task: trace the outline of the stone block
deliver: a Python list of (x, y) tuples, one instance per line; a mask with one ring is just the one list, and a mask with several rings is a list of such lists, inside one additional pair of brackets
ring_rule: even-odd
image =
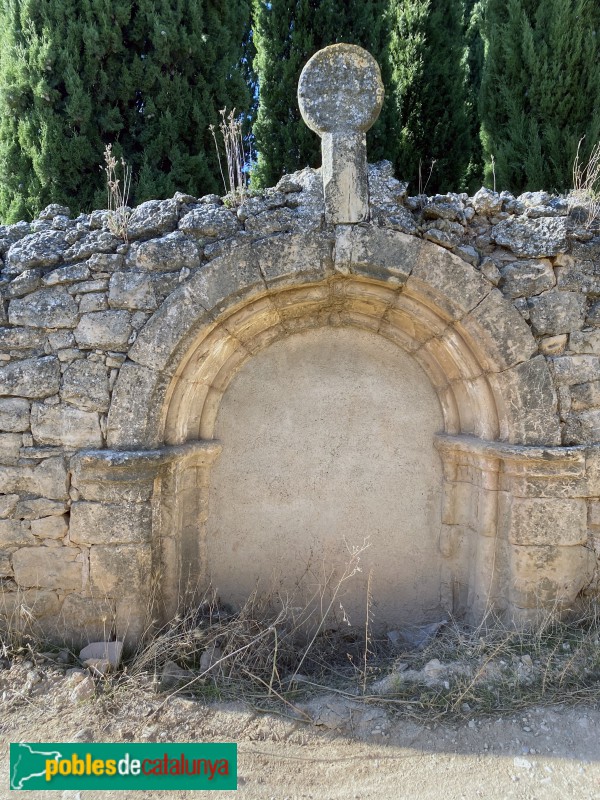
[(479, 345), (479, 350), (485, 354), (486, 363), (482, 365), (486, 371), (501, 371), (531, 358), (537, 351), (537, 346), (528, 325), (510, 303), (504, 299), (498, 290), (493, 289), (480, 304), (462, 319), (457, 325), (458, 330), (467, 332), (471, 339)]
[(10, 363), (4, 367), (0, 367), (0, 394), (28, 398), (43, 398), (57, 394), (60, 384), (60, 365), (58, 359), (54, 356), (27, 359)]
[(587, 502), (583, 499), (527, 498), (514, 498), (511, 504), (511, 521), (508, 539), (511, 543), (517, 545), (558, 545), (565, 546), (585, 544), (587, 540)]
[(67, 504), (63, 502), (40, 497), (41, 498), (22, 499), (16, 506), (14, 516), (19, 519), (29, 519), (27, 520), (39, 519), (43, 517), (56, 516), (60, 516), (66, 513), (68, 509)]
[(38, 538), (47, 539), (63, 539), (68, 530), (68, 525), (65, 516), (48, 516), (31, 521), (31, 533)]
[(528, 303), (530, 318), (534, 331), (538, 335), (555, 335), (567, 333), (583, 328), (585, 317), (586, 296), (572, 292), (552, 291), (530, 299)]
[(600, 407), (600, 380), (574, 385), (570, 387), (571, 398), (571, 406), (574, 411), (577, 411)]
[(551, 257), (567, 251), (567, 222), (563, 217), (531, 219), (522, 217), (512, 217), (494, 226), (491, 233), (492, 239), (499, 245), (507, 248), (517, 255), (532, 258)]
[(500, 438), (515, 444), (556, 446), (561, 442), (556, 391), (544, 357), (538, 356), (528, 361), (499, 373), (489, 373), (488, 379), (494, 391), (499, 413), (501, 426)]
[(147, 238), (172, 231), (177, 227), (178, 213), (178, 204), (176, 200), (170, 199), (165, 201), (151, 200), (143, 203), (133, 210), (128, 225), (128, 235), (130, 239)]
[(166, 272), (179, 271), (184, 268), (191, 270), (198, 268), (202, 259), (197, 243), (181, 231), (176, 231), (161, 238), (149, 240), (132, 246), (128, 261), (136, 269), (148, 272)]
[(198, 239), (204, 239), (221, 238), (233, 235), (242, 228), (235, 212), (228, 209), (223, 206), (209, 205), (203, 205), (188, 212), (179, 222), (179, 230)]
[(37, 589), (28, 589), (14, 592), (0, 592), (0, 618), (5, 617), (15, 620), (17, 616), (23, 618), (34, 617), (38, 620), (57, 614), (61, 606), (57, 594), (52, 591), (45, 591)]
[(42, 270), (38, 269), (30, 269), (23, 272), (12, 280), (8, 286), (4, 289), (4, 296), (6, 299), (15, 298), (19, 298), (31, 293), (41, 287)]
[(26, 466), (8, 467), (0, 466), (0, 492), (7, 493), (12, 492), (37, 495), (53, 499), (68, 499), (68, 478), (63, 457), (45, 459), (36, 466)]
[(70, 540), (75, 543), (88, 545), (131, 544), (147, 542), (151, 539), (152, 513), (150, 505), (146, 503), (140, 504), (128, 503), (118, 504), (110, 504), (87, 502), (75, 502), (71, 508)]
[(0, 463), (7, 465), (14, 465), (18, 463), (23, 440), (22, 434), (16, 433), (0, 433)]
[(74, 332), (77, 343), (82, 349), (103, 349), (119, 351), (126, 351), (128, 347), (128, 340), (132, 333), (131, 318), (130, 313), (124, 310), (110, 310), (89, 313), (82, 315), (81, 319)]
[(52, 405), (47, 405), (40, 403), (34, 403), (32, 407), (31, 422), (31, 427), (34, 438), (39, 444), (62, 446), (69, 448), (101, 447), (103, 443), (98, 414), (94, 412), (83, 411), (66, 404)]
[(0, 398), (0, 430), (12, 432), (21, 432), (29, 430), (30, 422), (30, 404), (25, 398)]
[(108, 303), (111, 308), (133, 310), (156, 310), (157, 304), (152, 282), (148, 276), (142, 273), (132, 272), (116, 272), (110, 277)]
[(99, 639), (107, 639), (112, 634), (115, 618), (115, 607), (114, 602), (106, 598), (84, 596), (77, 593), (67, 594), (63, 603), (58, 622), (58, 630), (61, 634), (61, 641), (70, 641), (80, 646)]
[(565, 350), (568, 338), (566, 334), (563, 334), (555, 336), (547, 337), (539, 341), (539, 350), (543, 355), (554, 356), (561, 355)]
[(59, 287), (41, 289), (21, 299), (10, 300), (8, 313), (10, 324), (15, 325), (22, 325), (37, 328), (72, 328), (77, 324), (78, 314), (77, 304), (65, 289)]
[(548, 359), (553, 371), (556, 386), (562, 386), (586, 383), (600, 380), (600, 355), (577, 355), (573, 356), (568, 355)]
[[(112, 399), (107, 425), (107, 446), (122, 449), (154, 446), (158, 444), (158, 435), (157, 428), (159, 421), (158, 413), (153, 400), (162, 394), (169, 382), (169, 376), (136, 364), (132, 364), (125, 362), (121, 368), (118, 379), (113, 390)], [(152, 334), (158, 336), (158, 332), (153, 329)]]
[(35, 350), (43, 350), (46, 339), (46, 335), (44, 331), (36, 329), (20, 327), (4, 327), (0, 329), (0, 350), (4, 352), (8, 351)]
[(90, 581), (93, 592), (102, 596), (119, 598), (124, 594), (145, 594), (150, 576), (151, 560), (151, 550), (149, 544), (116, 544), (114, 545), (95, 545), (90, 548)]
[(569, 350), (574, 353), (583, 354), (595, 354), (600, 355), (600, 330), (594, 329), (595, 330), (574, 331), (569, 337)]
[(332, 272), (333, 262), (333, 236), (315, 233), (275, 236), (255, 243), (252, 247), (252, 252), (258, 263), (267, 286), (271, 287), (283, 282), (288, 285), (322, 280)]
[(511, 585), (509, 591), (510, 600), (515, 605), (522, 608), (552, 607), (555, 603), (558, 610), (572, 603), (580, 591), (588, 584), (592, 577), (595, 559), (592, 551), (581, 545), (567, 547), (559, 546), (526, 546), (510, 545)]
[(501, 269), (501, 275), (500, 288), (505, 296), (512, 299), (537, 295), (555, 286), (556, 280), (552, 264), (548, 259), (530, 259), (522, 261), (511, 262), (503, 265)]
[(4, 549), (9, 548), (17, 548), (35, 544), (35, 540), (30, 532), (28, 523), (24, 523), (18, 520), (6, 519), (0, 519), (0, 548)]
[(7, 264), (11, 271), (20, 272), (35, 267), (43, 267), (52, 266), (60, 262), (67, 247), (67, 242), (65, 233), (61, 231), (44, 231), (28, 235), (11, 245), (7, 254)]
[(90, 271), (86, 263), (79, 263), (61, 267), (46, 274), (42, 279), (42, 283), (46, 286), (51, 286), (74, 283), (75, 282), (90, 279), (91, 275)]
[(67, 262), (88, 259), (97, 253), (112, 253), (123, 241), (107, 230), (95, 230), (85, 235), (71, 246), (64, 254), (64, 260)]
[[(0, 550), (0, 579), (14, 576), (13, 575), (13, 572), (11, 555), (11, 551)], [(0, 599), (0, 617), (2, 613), (1, 603)]]
[(16, 510), (19, 499), (19, 495), (15, 494), (7, 494), (3, 495), (0, 495), (0, 518), (12, 517)]
[(83, 573), (81, 557), (78, 549), (66, 547), (52, 548), (38, 547), (25, 547), (18, 550), (13, 554), (13, 566), (16, 583), (20, 586), (62, 590), (64, 592), (80, 590), (82, 586)]
[(105, 412), (109, 410), (110, 400), (108, 377), (108, 370), (104, 364), (86, 359), (73, 361), (65, 370), (62, 379), (61, 396), (64, 401), (84, 411), (90, 411)]
[(563, 443), (566, 445), (571, 445), (594, 444), (600, 442), (600, 409), (595, 409), (576, 413), (570, 413), (567, 418), (563, 432)]
[(396, 286), (405, 285), (413, 266), (419, 259), (424, 250), (429, 253), (428, 246), (424, 246), (422, 242), (415, 238), (397, 231), (383, 229), (340, 226), (336, 229), (334, 257), (335, 270), (343, 274), (352, 274), (389, 282)]

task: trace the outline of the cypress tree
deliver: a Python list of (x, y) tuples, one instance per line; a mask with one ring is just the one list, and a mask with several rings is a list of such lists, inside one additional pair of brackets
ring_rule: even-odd
[[(385, 0), (253, 0), (254, 18), (253, 28), (256, 53), (254, 64), (259, 86), (259, 106), (253, 129), (258, 156), (252, 178), (256, 186), (273, 185), (283, 174), (308, 166), (319, 166), (321, 160), (319, 139), (302, 122), (296, 99), (297, 85), (301, 70), (308, 59), (321, 48), (339, 42), (360, 45), (369, 51), (380, 63), (385, 84), (386, 78), (384, 59), (386, 35), (384, 20)], [(368, 150), (370, 161), (389, 156), (388, 118), (384, 113), (368, 134)]]
[(88, 210), (105, 202), (104, 176), (100, 169), (105, 143), (115, 143), (114, 152), (123, 156), (133, 169), (133, 202), (167, 196), (178, 190), (197, 195), (218, 189), (218, 167), (208, 124), (219, 122), (220, 107), (246, 112), (250, 99), (240, 63), (249, 22), (249, 0), (232, 0), (224, 5), (217, 0), (71, 0), (0, 0), (0, 218), (8, 221), (34, 215), (48, 202), (66, 203), (74, 210)]
[(465, 187), (472, 151), (472, 144), (467, 108), (466, 44), (463, 23), (464, 6), (461, 0), (389, 0), (388, 16), (390, 32), (389, 57), (393, 90), (392, 101), (397, 122), (395, 164), (398, 175), (412, 184), (413, 190), (423, 189), (428, 179), (427, 191), (458, 191)]
[(486, 180), (492, 181), (492, 156), (494, 156), (496, 183), (515, 192), (544, 189), (562, 192), (571, 188), (572, 166), (580, 137), (585, 136), (581, 155), (587, 154), (600, 135), (600, 7), (596, 0), (507, 0), (487, 0), (484, 9), (484, 32), (486, 51), (481, 90), (482, 141), (486, 158)]

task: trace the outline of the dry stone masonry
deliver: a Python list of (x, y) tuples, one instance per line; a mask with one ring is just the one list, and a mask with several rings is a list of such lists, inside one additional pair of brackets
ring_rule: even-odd
[[(301, 574), (341, 568), (345, 540), (351, 549), (370, 536), (363, 569), (345, 605), (359, 622), (368, 572), (373, 571), (373, 617), (380, 626), (436, 620), (449, 611), (475, 621), (492, 609), (510, 622), (528, 622), (545, 608), (568, 609), (583, 596), (597, 595), (600, 551), (600, 238), (562, 198), (539, 192), (514, 196), (482, 189), (474, 195), (410, 196), (385, 162), (367, 167), (363, 160), (364, 134), (382, 106), (379, 74), (368, 55), (342, 44), (314, 56), (300, 83), (301, 108), (323, 139), (326, 168), (287, 175), (273, 188), (233, 206), (214, 195), (150, 201), (133, 209), (127, 243), (110, 232), (108, 211), (71, 217), (68, 207), (50, 206), (33, 222), (0, 227), (1, 292), (0, 365), (0, 612), (10, 624), (32, 618), (52, 637), (84, 641), (116, 635), (135, 640), (150, 619), (170, 616), (183, 596), (215, 584), (223, 600), (236, 603), (256, 584), (290, 590)], [(326, 101), (331, 83), (340, 108), (330, 119)], [(355, 98), (359, 116), (345, 115), (345, 91)]]

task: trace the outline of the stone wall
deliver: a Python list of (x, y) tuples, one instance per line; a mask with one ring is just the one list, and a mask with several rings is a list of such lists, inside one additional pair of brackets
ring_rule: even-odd
[(13, 620), (33, 617), (53, 636), (139, 635), (154, 597), (164, 615), (172, 613), (188, 579), (202, 574), (212, 472), (222, 444), (213, 437), (221, 398), (242, 364), (275, 341), (324, 326), (361, 328), (401, 346), (425, 371), (438, 398), (444, 422), (435, 443), (444, 468), (443, 505), (436, 538), (442, 559), (440, 594), (445, 607), (477, 617), (491, 605), (510, 616), (528, 618), (540, 606), (569, 606), (580, 593), (596, 593), (600, 530), (600, 236), (587, 229), (562, 199), (540, 192), (515, 197), (482, 189), (474, 196), (410, 197), (384, 163), (369, 167), (370, 222), (335, 226), (325, 223), (321, 172), (310, 169), (282, 178), (276, 187), (233, 208), (214, 195), (198, 199), (188, 196), (144, 203), (131, 213), (127, 243), (110, 232), (105, 210), (70, 218), (69, 209), (51, 205), (33, 222), (0, 227), (1, 302), (0, 307), (0, 571), (2, 612)]

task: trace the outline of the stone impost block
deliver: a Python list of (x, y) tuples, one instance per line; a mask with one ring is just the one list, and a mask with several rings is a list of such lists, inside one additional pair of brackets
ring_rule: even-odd
[(83, 568), (79, 549), (65, 547), (51, 548), (39, 547), (25, 547), (18, 550), (13, 554), (13, 567), (16, 581), (19, 586), (26, 587), (36, 587), (46, 589), (58, 589), (65, 592), (80, 590), (82, 586)]
[(148, 503), (131, 503), (115, 504), (87, 502), (77, 502), (72, 505), (69, 538), (74, 543), (87, 545), (106, 544), (131, 544), (147, 542), (151, 539), (152, 525), (152, 509)]

